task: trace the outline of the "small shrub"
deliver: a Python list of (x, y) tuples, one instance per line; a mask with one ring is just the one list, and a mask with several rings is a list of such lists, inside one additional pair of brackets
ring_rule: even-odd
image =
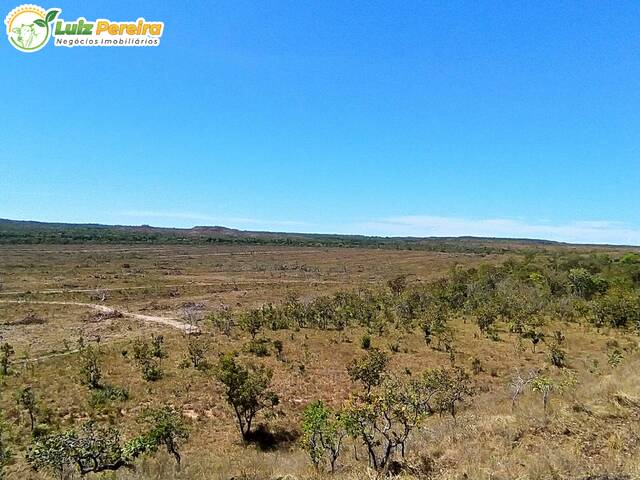
[(5, 468), (10, 462), (12, 457), (12, 453), (8, 446), (9, 442), (6, 436), (8, 428), (5, 422), (3, 417), (0, 416), (0, 479), (5, 479)]
[(155, 381), (160, 379), (163, 374), (161, 367), (161, 357), (158, 356), (159, 352), (157, 347), (157, 343), (153, 341), (149, 343), (140, 340), (136, 340), (133, 345), (134, 357), (140, 369), (144, 380), (149, 381)]
[(244, 350), (246, 353), (250, 353), (258, 357), (265, 357), (270, 355), (269, 346), (269, 340), (265, 339), (252, 339), (244, 346)]
[(15, 353), (13, 348), (10, 344), (5, 342), (0, 347), (0, 373), (4, 376), (8, 375), (10, 367), (11, 362), (11, 358)]
[(364, 334), (361, 338), (361, 348), (365, 350), (369, 350), (371, 346), (371, 336), (368, 334)]
[(280, 340), (273, 340), (273, 345), (276, 351), (276, 358), (281, 361), (284, 361), (283, 350), (284, 346), (282, 341)]
[(92, 390), (90, 399), (89, 400), (89, 405), (94, 408), (102, 407), (113, 401), (125, 401), (129, 399), (129, 394), (127, 390), (119, 387), (107, 385), (101, 388)]
[(203, 337), (187, 336), (187, 355), (184, 364), (201, 371), (206, 370), (211, 366), (205, 357), (210, 347), (208, 342)]
[(624, 358), (623, 354), (618, 348), (615, 349), (608, 353), (608, 361), (609, 365), (615, 368), (621, 364)]
[(80, 383), (92, 389), (99, 389), (101, 386), (101, 381), (102, 375), (99, 360), (99, 356), (100, 352), (89, 345), (80, 351)]
[(566, 352), (557, 344), (555, 344), (550, 347), (549, 355), (549, 359), (552, 365), (559, 368), (564, 368), (566, 365)]
[(16, 397), (16, 400), (18, 404), (22, 409), (26, 410), (30, 421), (30, 428), (33, 433), (36, 425), (36, 418), (38, 410), (37, 401), (36, 397), (31, 387), (27, 386), (19, 390)]
[(481, 362), (479, 358), (475, 357), (472, 361), (471, 368), (472, 366), (472, 371), (476, 376), (484, 371)]

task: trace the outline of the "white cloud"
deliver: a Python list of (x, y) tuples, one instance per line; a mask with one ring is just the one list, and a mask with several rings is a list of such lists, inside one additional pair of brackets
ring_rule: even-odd
[(602, 243), (636, 245), (640, 245), (640, 228), (620, 222), (610, 221), (576, 221), (560, 224), (544, 222), (529, 222), (522, 220), (499, 218), (475, 219), (421, 215), (408, 215), (385, 218), (358, 224), (358, 233), (391, 236), (470, 236), (516, 238), (531, 238), (552, 240), (575, 243)]
[(411, 215), (387, 217), (364, 222), (333, 227), (292, 220), (274, 220), (245, 217), (221, 217), (198, 212), (178, 211), (131, 210), (118, 213), (139, 223), (156, 223), (169, 226), (218, 225), (246, 229), (297, 231), (313, 231), (317, 232), (390, 236), (438, 237), (449, 236), (465, 236), (542, 239), (576, 243), (588, 243), (634, 245), (640, 245), (640, 227), (620, 222), (603, 220), (573, 221), (559, 224), (546, 221), (531, 222), (520, 219), (496, 218), (478, 219), (424, 215)]
[(166, 211), (140, 210), (130, 210), (128, 211), (119, 212), (120, 215), (137, 219), (142, 222), (149, 222), (149, 219), (173, 221), (177, 220), (181, 221), (200, 222), (200, 224), (213, 225), (220, 225), (230, 227), (234, 226), (237, 227), (257, 226), (270, 227), (287, 227), (308, 226), (309, 223), (291, 220), (276, 220), (260, 219), (244, 217), (223, 217), (194, 212)]

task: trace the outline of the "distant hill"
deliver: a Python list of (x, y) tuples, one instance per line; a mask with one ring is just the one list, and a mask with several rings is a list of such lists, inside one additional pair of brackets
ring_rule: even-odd
[[(0, 244), (167, 244), (171, 245), (182, 244), (202, 245), (213, 244), (291, 245), (325, 247), (355, 247), (409, 249), (458, 253), (503, 253), (509, 251), (537, 248), (585, 248), (581, 246), (545, 240), (467, 237), (385, 237), (352, 235), (248, 231), (218, 226), (198, 226), (191, 228), (171, 228), (155, 227), (147, 225), (135, 226), (57, 223), (0, 219)], [(590, 246), (603, 248), (607, 246)]]

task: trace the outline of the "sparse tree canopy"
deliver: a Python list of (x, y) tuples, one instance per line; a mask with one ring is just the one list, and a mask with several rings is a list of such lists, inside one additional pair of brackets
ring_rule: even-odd
[(26, 386), (28, 387), (24, 387), (18, 391), (16, 399), (19, 406), (25, 410), (26, 410), (29, 417), (31, 431), (33, 432), (35, 427), (36, 421), (36, 416), (38, 411), (37, 400), (35, 394), (30, 386)]
[(120, 431), (114, 427), (102, 427), (91, 421), (87, 422), (78, 430), (72, 429), (47, 435), (35, 441), (27, 451), (27, 460), (34, 470), (46, 470), (62, 478), (76, 469), (82, 475), (117, 470), (123, 467), (133, 467), (135, 458), (145, 453), (155, 453), (160, 446), (165, 446), (168, 452), (180, 463), (179, 445), (188, 439), (188, 432), (179, 414), (170, 407), (165, 406), (158, 409), (148, 410), (143, 417), (148, 426), (147, 432), (123, 444)]
[(440, 413), (448, 413), (455, 418), (457, 404), (474, 394), (469, 374), (462, 367), (455, 367), (451, 369), (432, 369), (425, 372), (422, 385), (429, 394), (427, 397), (427, 405), (431, 411), (436, 411)]
[(134, 358), (137, 362), (140, 368), (143, 378), (147, 381), (155, 381), (160, 379), (163, 374), (161, 366), (161, 360), (165, 355), (162, 346), (163, 340), (161, 336), (151, 338), (151, 342), (146, 342), (139, 339), (135, 341), (133, 346), (134, 352)]
[(159, 446), (164, 446), (168, 453), (172, 455), (178, 465), (181, 463), (181, 456), (179, 452), (180, 445), (189, 438), (189, 432), (180, 414), (174, 408), (167, 406), (146, 411), (142, 419), (147, 423), (148, 429), (146, 433), (140, 437), (145, 445), (145, 451), (150, 452), (155, 452)]
[(431, 392), (425, 387), (424, 382), (414, 381), (404, 383), (392, 378), (387, 378), (375, 391), (366, 395), (354, 396), (346, 404), (341, 414), (346, 430), (350, 436), (361, 441), (367, 451), (370, 466), (377, 471), (384, 471), (389, 467), (390, 461), (398, 451), (404, 457), (406, 443), (410, 435), (430, 413), (428, 402)]
[(261, 309), (253, 309), (246, 312), (241, 316), (239, 324), (241, 328), (250, 334), (254, 341), (257, 335), (263, 327), (265, 322)]
[(323, 461), (328, 462), (330, 471), (333, 473), (336, 467), (336, 463), (341, 451), (343, 440), (347, 434), (344, 425), (344, 421), (340, 412), (336, 413), (326, 406), (322, 401), (318, 400), (308, 405), (304, 410), (302, 428), (303, 432), (302, 445), (309, 455), (313, 464), (316, 468), (320, 468)]
[(376, 348), (369, 349), (365, 356), (352, 362), (347, 368), (348, 373), (352, 381), (356, 382), (359, 381), (363, 384), (367, 393), (369, 393), (373, 387), (380, 385), (385, 375), (389, 360), (388, 354)]
[(81, 366), (80, 371), (80, 380), (82, 384), (87, 386), (92, 389), (96, 389), (100, 388), (102, 375), (99, 360), (99, 351), (91, 346), (90, 345), (81, 350), (80, 355), (80, 362)]
[(95, 473), (111, 470), (116, 470), (126, 465), (131, 465), (130, 460), (124, 452), (120, 438), (120, 432), (114, 428), (102, 428), (89, 421), (78, 432), (71, 430), (49, 435), (37, 440), (29, 449), (26, 459), (35, 470), (46, 470), (60, 477), (70, 472), (75, 468), (80, 474)]
[(263, 366), (258, 366), (251, 364), (246, 366), (239, 363), (234, 355), (229, 354), (220, 356), (216, 375), (218, 379), (224, 386), (227, 401), (233, 408), (241, 435), (244, 440), (249, 440), (253, 421), (257, 413), (266, 408), (276, 406), (279, 401), (278, 396), (269, 390), (272, 374), (271, 370)]

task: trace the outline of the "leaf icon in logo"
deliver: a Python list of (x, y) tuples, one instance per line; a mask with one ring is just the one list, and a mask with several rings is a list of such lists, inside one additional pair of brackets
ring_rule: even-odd
[(44, 20), (40, 19), (36, 19), (34, 22), (34, 24), (40, 27), (46, 27), (47, 25)]
[(51, 10), (46, 14), (45, 21), (47, 23), (49, 23), (54, 20), (57, 15), (59, 14), (60, 10)]

